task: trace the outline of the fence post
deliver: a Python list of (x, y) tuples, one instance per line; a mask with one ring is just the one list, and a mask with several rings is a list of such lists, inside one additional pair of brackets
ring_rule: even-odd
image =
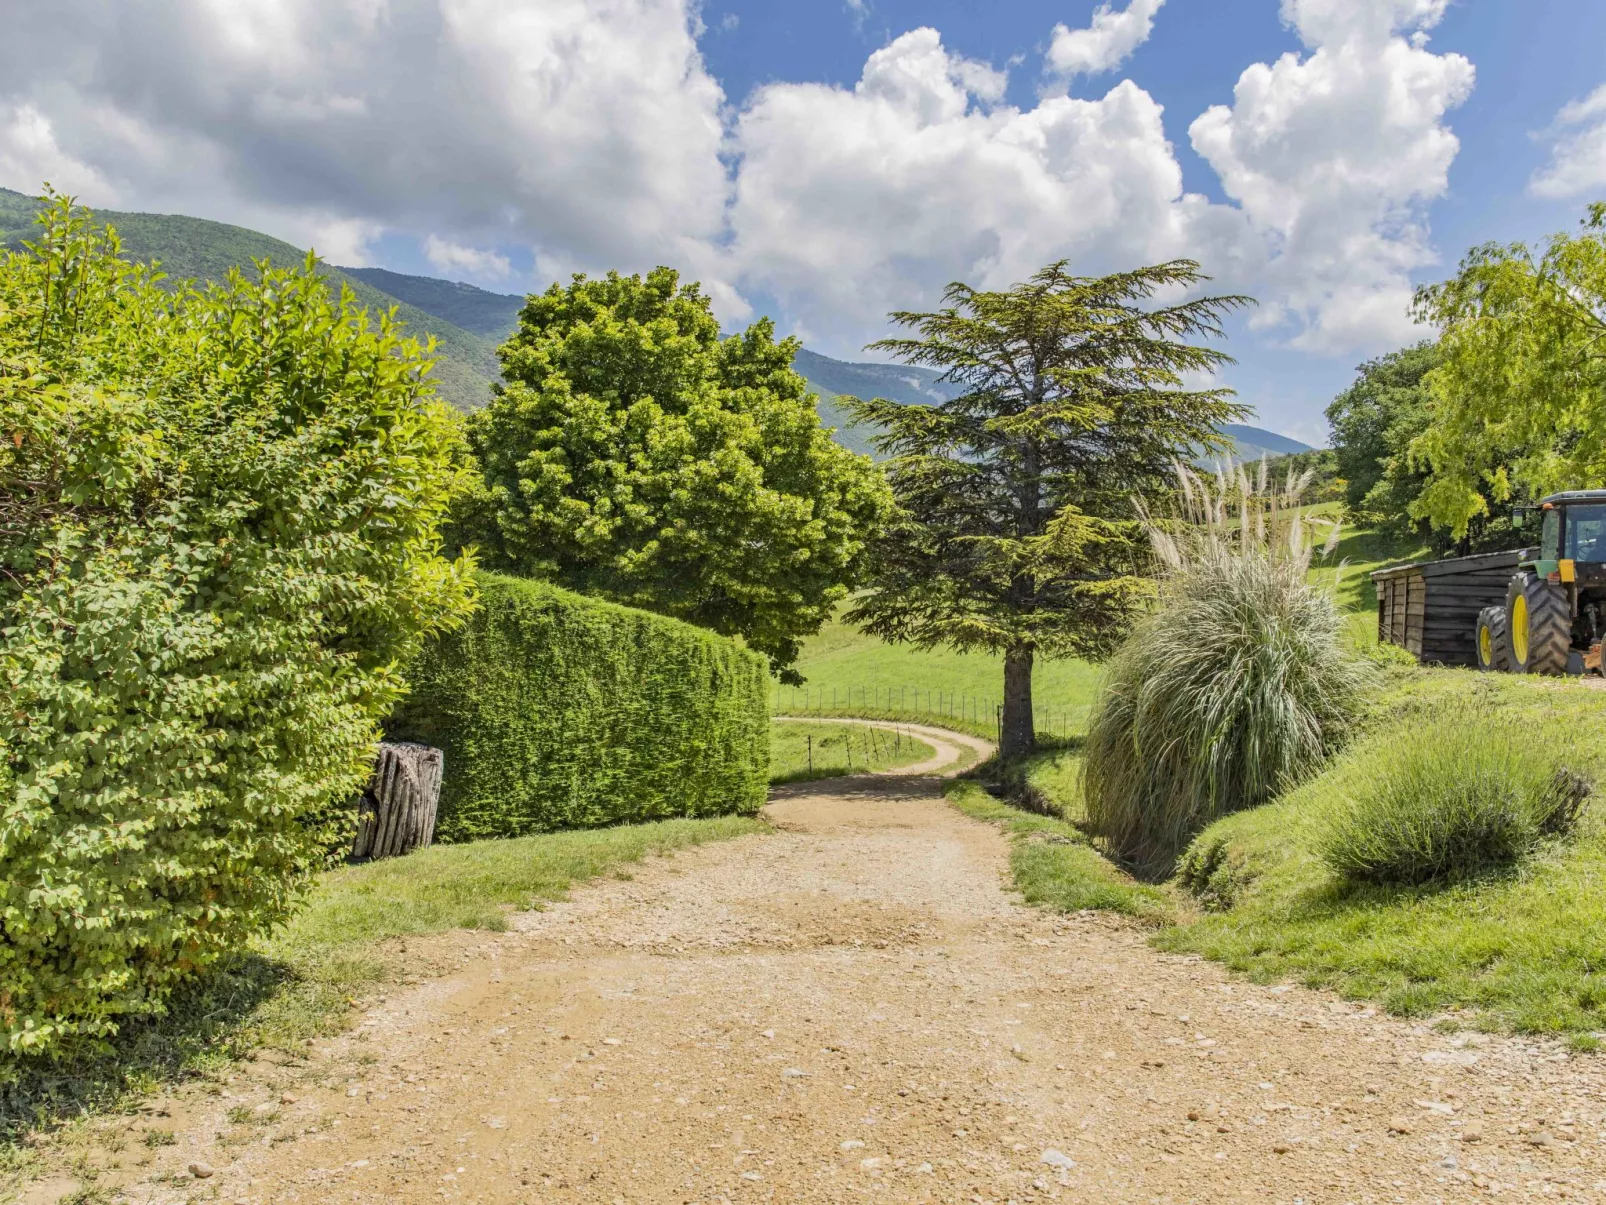
[(812, 735), (807, 735), (808, 757), (808, 774), (812, 777), (814, 771), (812, 751)]

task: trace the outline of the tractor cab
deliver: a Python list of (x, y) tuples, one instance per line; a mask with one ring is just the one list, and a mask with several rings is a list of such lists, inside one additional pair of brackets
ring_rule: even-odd
[(1556, 674), (1602, 670), (1602, 640), (1606, 635), (1606, 489), (1557, 493), (1534, 505), (1514, 510), (1514, 526), (1537, 537), (1537, 545), (1518, 553), (1518, 567), (1507, 588), (1505, 606), (1487, 606), (1479, 613), (1476, 636), (1478, 665), (1481, 669)]
[(1535, 506), (1517, 508), (1513, 513), (1514, 527), (1537, 535), (1537, 547), (1525, 550), (1522, 567), (1548, 579), (1554, 574), (1558, 582), (1574, 582), (1583, 577), (1606, 585), (1606, 489), (1554, 494)]

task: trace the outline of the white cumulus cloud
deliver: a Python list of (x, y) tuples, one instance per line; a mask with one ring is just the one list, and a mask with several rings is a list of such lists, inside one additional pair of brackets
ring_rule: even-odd
[(1002, 80), (988, 68), (950, 53), (932, 28), (905, 34), (872, 56), (852, 89), (813, 84), (773, 84), (760, 90), (740, 115), (733, 140), (742, 159), (732, 215), (732, 252), (745, 281), (778, 297), (807, 333), (845, 338), (878, 322), (887, 310), (929, 303), (952, 279), (1005, 288), (1054, 258), (1069, 256), (1085, 270), (1182, 253), (1196, 219), (1209, 226), (1206, 202), (1182, 196), (1181, 172), (1163, 131), (1160, 106), (1138, 86), (1124, 81), (1098, 101), (1050, 97), (1029, 111), (999, 102)]
[(463, 246), (519, 244), (577, 267), (638, 269), (675, 261), (716, 276), (729, 180), (721, 155), (723, 92), (705, 68), (693, 36), (690, 0), (229, 0), (54, 0), (8, 10), (0, 53), (0, 184), (31, 191), (53, 173), (98, 203), (193, 213), (256, 226), (350, 261), (381, 231), (441, 232)]
[[(365, 263), (382, 236), (413, 236), (439, 271), (495, 281), (511, 273), (508, 250), (527, 247), (541, 276), (672, 263), (706, 284), (726, 322), (746, 318), (749, 297), (773, 303), (806, 335), (844, 353), (880, 331), (887, 310), (930, 306), (952, 279), (1003, 288), (1059, 257), (1090, 274), (1183, 254), (1200, 260), (1222, 287), (1258, 294), (1268, 337), (1327, 354), (1376, 349), (1409, 335), (1410, 277), (1435, 258), (1425, 217), (1458, 150), (1447, 117), (1473, 86), (1472, 65), (1426, 44), (1448, 0), (1283, 0), (1282, 13), (1306, 49), (1244, 71), (1230, 103), (1196, 116), (1188, 136), (1222, 181), (1226, 204), (1187, 192), (1159, 103), (1137, 83), (1123, 79), (1094, 99), (1050, 93), (1023, 107), (1007, 100), (1007, 72), (952, 52), (933, 28), (907, 32), (870, 56), (853, 87), (771, 82), (732, 112), (697, 49), (698, 0), (54, 0), (12, 8), (0, 46), (0, 184), (33, 191), (47, 178), (97, 204), (198, 214), (265, 229), (341, 262)], [(1148, 37), (1164, 0), (1112, 0), (1083, 29), (1056, 28), (1043, 71), (1063, 81), (1116, 68)], [(1585, 142), (1600, 120), (1592, 99), (1561, 119), (1562, 136)], [(1538, 190), (1566, 188), (1557, 169), (1534, 183)]]
[(425, 240), (424, 249), (426, 257), (437, 270), (447, 275), (463, 273), (482, 280), (505, 280), (511, 275), (512, 265), (507, 256), (494, 251), (464, 246), (432, 233)]
[(1530, 187), (1536, 195), (1552, 199), (1569, 199), (1606, 191), (1606, 84), (1587, 97), (1564, 106), (1557, 116), (1552, 133), (1553, 144), (1551, 162), (1533, 177)]
[(57, 142), (52, 122), (32, 103), (0, 105), (0, 185), (11, 180), (32, 195), (48, 184), (59, 192), (76, 195), (92, 195), (101, 204), (116, 201), (117, 193), (94, 167), (71, 156)]
[(1062, 256), (1086, 273), (1172, 256), (1196, 257), (1222, 286), (1252, 292), (1264, 302), (1255, 321), (1275, 338), (1325, 355), (1377, 350), (1411, 338), (1412, 272), (1434, 261), (1425, 207), (1444, 192), (1458, 144), (1445, 119), (1473, 87), (1471, 63), (1427, 50), (1423, 35), (1444, 9), (1439, 0), (1290, 0), (1284, 11), (1311, 50), (1248, 68), (1237, 83), (1233, 104), (1213, 107), (1191, 125), (1192, 144), (1217, 172), (1231, 204), (1214, 204), (1183, 189), (1182, 173), (1153, 97), (1129, 80), (1095, 100), (1046, 95), (1029, 110), (1007, 105), (987, 69), (947, 51), (935, 29), (914, 30), (871, 56), (856, 87), (774, 83), (756, 93), (738, 119), (734, 141), (741, 158), (732, 217), (732, 253), (748, 285), (774, 295), (810, 337), (844, 338), (888, 309), (931, 305), (951, 279), (999, 288)]
[(1126, 8), (1118, 11), (1109, 3), (1101, 3), (1093, 14), (1090, 27), (1072, 30), (1062, 23), (1055, 27), (1045, 66), (1051, 75), (1067, 79), (1080, 75), (1092, 75), (1114, 70), (1151, 36), (1156, 15), (1166, 0), (1128, 0)]
[(1260, 288), (1270, 302), (1258, 319), (1264, 325), (1295, 323), (1294, 345), (1331, 354), (1403, 341), (1415, 332), (1408, 314), (1412, 271), (1435, 262), (1425, 217), (1427, 203), (1444, 194), (1459, 142), (1444, 119), (1469, 96), (1474, 80), (1473, 65), (1460, 55), (1430, 53), (1422, 35), (1443, 12), (1443, 0), (1287, 0), (1283, 9), (1313, 53), (1252, 66), (1240, 76), (1232, 106), (1214, 106), (1192, 124), (1189, 135), (1268, 250)]

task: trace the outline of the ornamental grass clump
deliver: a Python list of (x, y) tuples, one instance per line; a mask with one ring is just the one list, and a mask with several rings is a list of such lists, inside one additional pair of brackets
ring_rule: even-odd
[[(1306, 582), (1318, 526), (1302, 514), (1297, 499), (1305, 483), (1292, 477), (1281, 489), (1268, 488), (1264, 466), (1257, 485), (1242, 470), (1222, 475), (1214, 488), (1189, 469), (1179, 468), (1181, 517), (1160, 521), (1143, 512), (1164, 571), (1157, 603), (1113, 658), (1092, 720), (1083, 772), (1087, 823), (1113, 856), (1144, 877), (1164, 878), (1193, 836), (1223, 814), (1260, 805), (1317, 770), (1343, 742), (1359, 708), (1369, 672), (1344, 641), (1342, 617), (1332, 597)], [(1328, 549), (1336, 544), (1336, 525), (1329, 533)]]
[(334, 844), (350, 836), (348, 802), (369, 773), (380, 721), (405, 692), (400, 673), (430, 633), (459, 621), (471, 603), (471, 564), (439, 556), (439, 523), (467, 482), (458, 428), (427, 383), (428, 350), (326, 289), (314, 266), (240, 274), (207, 289), (164, 288), (157, 273), (122, 260), (115, 236), (60, 199), (45, 209), (37, 243), (0, 256), (0, 864), (0, 1085), (19, 1068), (15, 1056), (67, 1053), (115, 1034), (126, 1019), (158, 1012), (178, 982), (283, 921)]
[(1532, 853), (1548, 838), (1571, 834), (1593, 789), (1591, 780), (1571, 769), (1560, 751), (1536, 748), (1526, 734), (1483, 717), (1458, 713), (1421, 728), (1389, 734), (1347, 767), (1345, 802), (1335, 813), (1317, 845), (1321, 858), (1335, 873), (1350, 881), (1405, 886), (1472, 877), (1516, 862)]

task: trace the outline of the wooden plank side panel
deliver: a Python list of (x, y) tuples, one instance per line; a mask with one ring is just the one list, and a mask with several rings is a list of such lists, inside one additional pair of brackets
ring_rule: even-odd
[(1404, 647), (1419, 659), (1423, 652), (1423, 632), (1427, 598), (1427, 581), (1421, 577), (1411, 577), (1406, 580), (1406, 612), (1404, 640)]
[(1450, 572), (1447, 565), (1425, 578), (1427, 593), (1422, 621), (1421, 656), (1425, 662), (1453, 665), (1475, 665), (1475, 631), (1478, 615), (1485, 607), (1504, 604), (1507, 585), (1517, 562), (1515, 553), (1492, 560), (1486, 559), (1469, 567), (1467, 572)]

